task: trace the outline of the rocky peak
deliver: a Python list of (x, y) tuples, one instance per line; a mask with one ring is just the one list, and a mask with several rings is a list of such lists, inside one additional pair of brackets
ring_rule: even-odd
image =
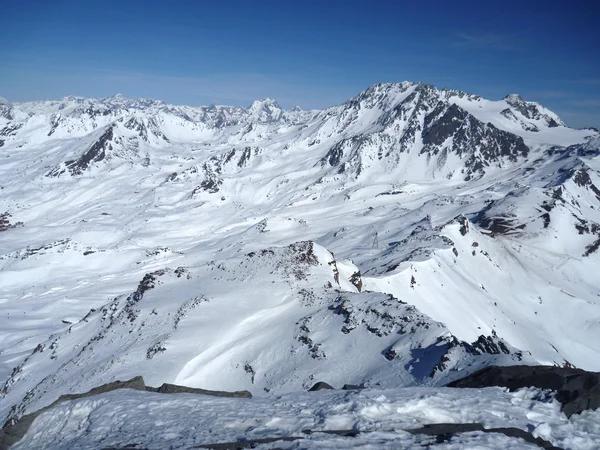
[(69, 96), (65, 96), (61, 101), (64, 103), (81, 103), (85, 101), (86, 99), (83, 97), (82, 97), (70, 95)]
[(351, 108), (363, 108), (370, 109), (376, 106), (380, 106), (381, 109), (385, 109), (395, 103), (394, 101), (397, 95), (405, 92), (415, 84), (408, 82), (403, 82), (401, 83), (378, 83), (368, 88), (346, 102), (344, 106)]
[[(538, 103), (525, 101), (519, 94), (509, 94), (503, 99), (510, 107), (509, 111), (511, 110), (519, 113), (526, 119), (539, 122), (544, 126), (551, 127), (566, 126), (562, 120), (557, 115)], [(533, 124), (525, 124), (525, 129), (532, 128), (535, 132), (537, 127)], [(505, 117), (511, 117), (506, 110), (502, 112)]]
[(502, 99), (507, 102), (509, 105), (516, 106), (524, 104), (525, 102), (519, 94), (509, 94)]
[(268, 123), (276, 122), (283, 118), (284, 114), (284, 110), (279, 105), (276, 100), (269, 98), (254, 101), (247, 109), (248, 114), (250, 119), (254, 121)]
[(420, 82), (415, 85), (415, 91), (423, 93), (430, 94), (438, 91), (435, 86), (431, 84)]
[[(485, 172), (485, 168), (491, 165), (502, 166), (503, 161), (517, 162), (519, 158), (525, 158), (529, 151), (522, 138), (514, 134), (498, 129), (491, 124), (482, 122), (456, 104), (448, 106), (441, 102), (424, 120), (423, 142), (424, 146), (421, 152), (436, 155), (441, 152), (450, 151), (466, 158), (464, 164), (465, 182), (476, 176), (482, 176)], [(452, 143), (450, 148), (446, 147), (450, 141)]]
[(9, 120), (13, 120), (13, 108), (12, 104), (2, 97), (0, 97), (0, 117), (3, 117)]

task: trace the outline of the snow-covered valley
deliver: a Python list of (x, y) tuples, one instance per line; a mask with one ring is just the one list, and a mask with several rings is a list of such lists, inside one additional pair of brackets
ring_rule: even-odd
[(19, 103), (0, 102), (0, 421), (10, 421), (52, 403), (61, 394), (85, 391), (101, 384), (142, 374), (150, 385), (169, 383), (215, 390), (248, 390), (262, 401), (310, 388), (316, 382), (363, 385), (377, 390), (402, 388), (433, 389), (491, 364), (569, 365), (600, 372), (600, 134), (594, 129), (571, 129), (545, 107), (513, 95), (493, 102), (474, 95), (409, 82), (375, 85), (341, 105), (320, 111), (284, 110), (272, 99), (254, 102), (250, 107), (191, 107), (167, 105), (159, 101), (119, 97)]

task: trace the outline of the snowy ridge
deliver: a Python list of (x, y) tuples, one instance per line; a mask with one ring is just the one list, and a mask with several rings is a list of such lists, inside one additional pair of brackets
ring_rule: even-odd
[(495, 103), (471, 94), (407, 82), (375, 85), (341, 105), (321, 111), (285, 111), (269, 98), (246, 107), (187, 107), (119, 96), (103, 99), (66, 98), (58, 102), (0, 103), (0, 417), (14, 418), (52, 402), (59, 394), (141, 374), (152, 384), (171, 382), (210, 389), (250, 390), (256, 395), (272, 395), (303, 389), (318, 380), (386, 387), (443, 384), (488, 364), (543, 363), (600, 370), (600, 285), (596, 275), (600, 260), (600, 137), (596, 131), (568, 129), (553, 112), (513, 95)]
[[(82, 320), (37, 346), (8, 379), (1, 394), (9, 398), (27, 397), (11, 414), (11, 418), (32, 412), (52, 402), (68, 386), (87, 389), (108, 382), (117, 374), (133, 374), (142, 370), (151, 383), (170, 379), (181, 385), (213, 386), (218, 384), (225, 389), (242, 388), (261, 393), (277, 393), (308, 389), (321, 378), (340, 384), (365, 384), (389, 387), (399, 385), (444, 384), (463, 375), (467, 365), (470, 372), (489, 364), (527, 362), (531, 359), (512, 349), (495, 336), (481, 337), (472, 343), (460, 342), (442, 325), (421, 314), (413, 307), (391, 296), (372, 292), (358, 292), (362, 282), (357, 268), (348, 262), (336, 261), (327, 250), (311, 242), (300, 242), (284, 248), (267, 249), (220, 263), (210, 262), (196, 274), (182, 267), (171, 270), (159, 270), (146, 274), (133, 293), (116, 298), (98, 310), (91, 310)], [(174, 358), (188, 362), (182, 366), (164, 364)], [(265, 301), (262, 287), (269, 285), (271, 296)], [(284, 321), (295, 325), (282, 328), (277, 326)], [(283, 346), (272, 346), (273, 342), (287, 343)], [(246, 292), (241, 302), (238, 292)], [(165, 295), (173, 299), (165, 304)]]

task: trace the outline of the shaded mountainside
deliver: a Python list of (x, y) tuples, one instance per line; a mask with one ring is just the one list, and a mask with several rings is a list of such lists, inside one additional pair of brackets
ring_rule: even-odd
[(406, 82), (374, 85), (345, 103), (320, 111), (284, 110), (272, 99), (259, 100), (246, 108), (224, 106), (190, 107), (119, 96), (103, 99), (66, 98), (56, 102), (0, 103), (0, 400), (0, 416), (11, 420), (53, 402), (61, 395), (141, 374), (153, 385), (171, 383), (216, 390), (248, 390), (264, 397), (307, 388), (322, 379), (335, 385), (364, 384), (369, 387), (439, 386), (491, 364), (504, 365), (535, 363), (600, 370), (600, 284), (596, 275), (600, 264), (600, 135), (594, 130), (572, 130), (547, 108), (512, 95), (496, 102), (462, 92)]

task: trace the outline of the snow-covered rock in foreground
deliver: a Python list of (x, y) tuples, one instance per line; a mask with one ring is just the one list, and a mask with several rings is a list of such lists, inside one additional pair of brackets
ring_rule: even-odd
[[(157, 449), (172, 448), (217, 448), (202, 445), (287, 437), (296, 437), (300, 439), (291, 441), (278, 440), (251, 448), (283, 448), (290, 449), (313, 448), (438, 448), (449, 449), (482, 448), (503, 450), (507, 448), (540, 449), (537, 445), (499, 433), (488, 433), (479, 431), (457, 434), (443, 439), (405, 431), (436, 423), (481, 423), (485, 429), (515, 427), (564, 449), (595, 450), (600, 439), (600, 412), (586, 412), (569, 420), (561, 413), (559, 404), (538, 389), (522, 389), (513, 393), (500, 388), (470, 389), (434, 388), (416, 387), (384, 390), (371, 389), (359, 391), (324, 391), (304, 393), (290, 393), (268, 398), (238, 399), (218, 398), (188, 394), (169, 395), (128, 390), (122, 390), (62, 403), (38, 417), (22, 440), (14, 446), (14, 450), (35, 448), (58, 449), (135, 448)], [(360, 432), (355, 436), (340, 436), (322, 431), (353, 430)]]
[(600, 370), (600, 144), (597, 131), (570, 129), (546, 108), (513, 95), (497, 102), (420, 83), (377, 84), (341, 105), (321, 111), (283, 110), (270, 98), (246, 107), (211, 106), (194, 108), (119, 96), (102, 99), (66, 98), (56, 102), (0, 103), (0, 420), (13, 419), (53, 402), (60, 395), (141, 373), (151, 384), (174, 382), (207, 389), (248, 390), (267, 397), (306, 388), (318, 379), (378, 387), (440, 385), (488, 364), (543, 363)]

